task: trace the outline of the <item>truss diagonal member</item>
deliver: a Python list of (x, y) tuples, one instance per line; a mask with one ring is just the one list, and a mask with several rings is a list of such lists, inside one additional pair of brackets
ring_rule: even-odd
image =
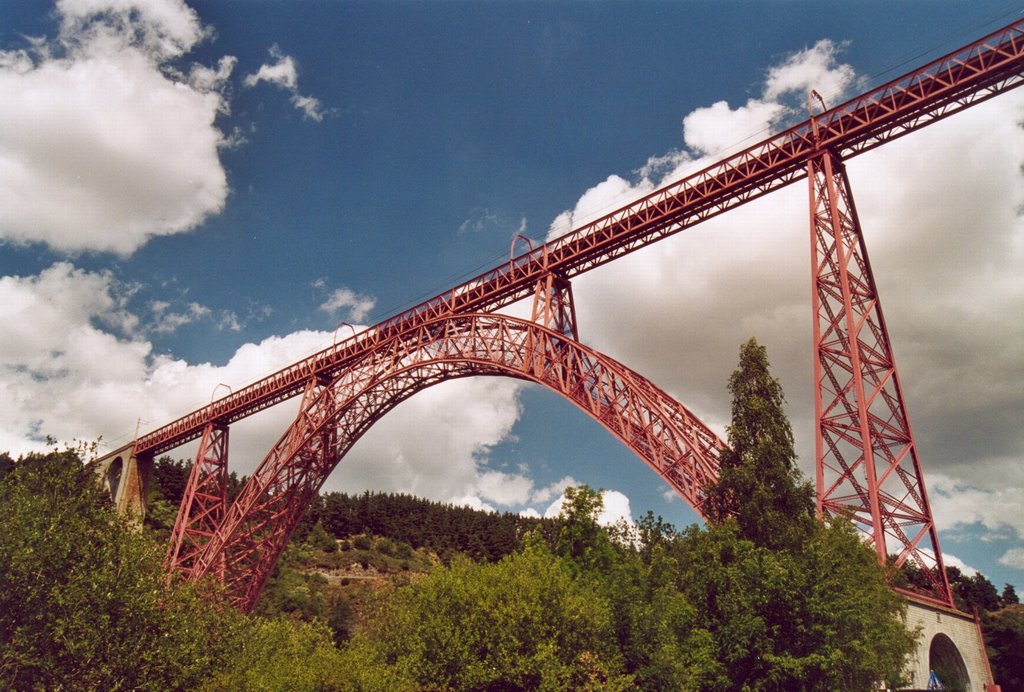
[[(196, 556), (200, 553), (222, 522), (226, 513), (227, 501), (228, 427), (210, 422), (204, 430), (171, 536), (165, 560), (165, 566), (170, 573), (177, 572), (186, 577), (191, 573)], [(222, 565), (213, 570), (220, 581), (223, 577)]]
[[(867, 537), (882, 563), (891, 562), (898, 567), (912, 557), (930, 585), (927, 596), (944, 604), (953, 605), (921, 469), (889, 338), (848, 180), (840, 159), (831, 151), (823, 149), (807, 163), (810, 188), (816, 444), (816, 474), (819, 516), (848, 516)], [(914, 517), (912, 525), (901, 525), (900, 517)]]
[[(226, 587), (235, 605), (245, 610), (251, 609), (303, 512), (337, 463), (372, 425), (396, 405), (424, 388), (451, 379), (481, 375), (514, 377), (545, 385), (590, 415), (638, 455), (700, 513), (703, 506), (705, 485), (717, 477), (719, 450), (724, 443), (692, 413), (637, 373), (552, 329), (524, 320), (498, 315), (471, 314), (437, 319), (401, 334), (340, 374), (334, 381), (307, 396), (292, 428), (283, 436), (244, 487), (215, 536), (208, 542), (192, 576), (197, 579), (223, 556), (227, 566)], [(538, 353), (546, 360), (537, 368)]]

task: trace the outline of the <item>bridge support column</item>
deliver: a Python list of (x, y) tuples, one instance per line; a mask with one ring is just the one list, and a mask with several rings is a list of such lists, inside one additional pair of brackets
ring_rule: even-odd
[[(213, 535), (226, 514), (227, 500), (228, 426), (210, 422), (205, 427), (168, 546), (164, 565), (170, 573), (177, 572), (187, 575), (191, 570), (194, 559)], [(223, 582), (223, 564), (213, 571), (219, 581)]]
[(962, 689), (971, 692), (997, 692), (1000, 688), (993, 681), (980, 629), (975, 619), (959, 611), (936, 604), (919, 602), (909, 598), (906, 622), (910, 630), (920, 629), (922, 635), (915, 653), (910, 660), (906, 673), (910, 681), (910, 688), (923, 690), (927, 688), (930, 676), (933, 671), (946, 689)]
[(913, 571), (928, 597), (949, 606), (953, 604), (914, 438), (880, 302), (849, 183), (841, 160), (827, 149), (808, 160), (814, 353), (817, 507), (820, 517), (845, 516), (866, 536), (881, 563)]
[(97, 460), (94, 467), (104, 488), (108, 492), (118, 513), (129, 516), (133, 522), (140, 527), (145, 517), (149, 484), (153, 466), (153, 457), (148, 455), (136, 457), (133, 443), (116, 450)]

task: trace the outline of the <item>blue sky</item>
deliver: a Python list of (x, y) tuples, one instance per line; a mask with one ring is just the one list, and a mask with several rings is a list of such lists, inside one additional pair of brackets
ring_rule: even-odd
[[(807, 88), (816, 88), (832, 104), (1016, 19), (1020, 9), (1012, 2), (638, 2), (260, 2), (179, 2), (175, 0), (66, 0), (53, 5), (9, 0), (0, 5), (0, 309), (8, 333), (0, 349), (0, 447), (16, 453), (39, 447), (44, 435), (125, 442), (137, 427), (152, 428), (350, 333), (343, 323), (369, 325), (503, 261), (517, 231), (539, 241), (557, 233), (569, 213), (575, 223), (800, 118)], [(850, 175), (889, 324), (945, 552), (1001, 583), (1024, 584), (1024, 432), (1024, 347), (1021, 219), (1024, 95), (1012, 93), (850, 162)], [(764, 343), (787, 395), (804, 469), (812, 474), (806, 187), (801, 183), (575, 280), (581, 339), (645, 374), (722, 431), (730, 407), (725, 385), (741, 342), (753, 335)], [(328, 488), (395, 490), (504, 510), (546, 513), (568, 481), (616, 490), (608, 506), (639, 516), (649, 509), (682, 526), (696, 518), (655, 476), (595, 424), (550, 393), (507, 380), (470, 380), (423, 391), (376, 426), (329, 479)], [(243, 474), (256, 466), (295, 411), (286, 405), (232, 428), (231, 466)]]

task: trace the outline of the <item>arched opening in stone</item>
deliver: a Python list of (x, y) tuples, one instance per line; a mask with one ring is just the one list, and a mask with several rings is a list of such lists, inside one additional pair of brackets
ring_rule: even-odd
[(945, 634), (939, 633), (932, 640), (929, 650), (929, 668), (938, 678), (945, 690), (967, 691), (971, 689), (970, 678), (964, 660), (954, 642)]
[(106, 488), (110, 494), (111, 500), (116, 503), (117, 499), (117, 495), (121, 479), (123, 467), (123, 462), (121, 457), (116, 457), (111, 463), (105, 475), (105, 484)]

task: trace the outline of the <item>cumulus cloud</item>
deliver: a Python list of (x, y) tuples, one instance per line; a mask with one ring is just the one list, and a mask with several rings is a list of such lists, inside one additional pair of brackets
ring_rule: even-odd
[(190, 51), (193, 46), (205, 37), (207, 30), (203, 28), (195, 12), (181, 0), (57, 0), (56, 9), (61, 21), (61, 34), (65, 42), (73, 45), (91, 42), (99, 34), (127, 45), (140, 45), (149, 55), (161, 62), (178, 57)]
[(957, 479), (943, 473), (935, 473), (927, 477), (929, 491), (934, 509), (935, 521), (940, 531), (951, 531), (979, 524), (992, 534), (1003, 533), (1006, 528), (1019, 536), (1024, 536), (1024, 518), (1019, 511), (1007, 511), (1007, 508), (1024, 507), (1024, 487), (1013, 485), (990, 488), (981, 487), (964, 479)]
[(376, 305), (376, 298), (358, 293), (346, 287), (342, 287), (328, 291), (326, 280), (322, 278), (313, 282), (313, 287), (319, 290), (327, 291), (325, 300), (320, 304), (319, 309), (333, 317), (343, 316), (347, 320), (351, 322), (361, 322), (366, 318)]
[(858, 78), (852, 66), (837, 62), (843, 46), (823, 38), (809, 48), (796, 52), (779, 65), (773, 66), (768, 70), (764, 88), (764, 100), (774, 101), (784, 98), (788, 95), (797, 95), (801, 106), (805, 103), (803, 99), (810, 90), (815, 90), (828, 102), (833, 105), (845, 95), (853, 85), (864, 85), (864, 80)]
[[(1019, 172), (1024, 161), (1024, 95), (1015, 90), (849, 161), (847, 167), (940, 530), (977, 524), (1024, 538), (1024, 524), (1015, 518), (1024, 498), (1024, 429), (1024, 392), (1019, 383), (1024, 364), (1024, 322), (1012, 316), (1024, 314), (1024, 279), (1019, 270), (1024, 257), (1024, 179)], [(813, 407), (807, 187), (802, 181), (574, 279), (578, 320), (589, 343), (641, 372), (691, 408), (721, 433), (729, 418), (729, 398), (725, 388), (741, 343), (753, 335), (766, 345), (775, 375), (783, 381), (804, 472), (813, 474)], [(734, 108), (724, 102), (694, 111), (683, 119), (686, 149), (654, 157), (630, 178), (613, 175), (593, 187), (551, 224), (549, 238), (712, 162), (718, 155), (802, 115), (807, 87), (831, 95), (830, 104), (863, 83), (849, 66), (838, 64), (835, 44), (821, 42), (769, 70), (760, 96)]]
[(261, 65), (257, 72), (247, 75), (244, 80), (245, 87), (254, 87), (263, 82), (276, 86), (291, 93), (291, 102), (295, 107), (303, 112), (305, 118), (319, 122), (323, 120), (325, 111), (320, 100), (311, 96), (305, 96), (298, 93), (298, 67), (294, 58), (283, 53), (278, 46), (274, 45), (269, 50), (271, 57), (275, 59), (274, 63)]
[(221, 58), (216, 69), (197, 65), (187, 78), (166, 67), (167, 61), (182, 57), (207, 35), (195, 13), (179, 0), (66, 0), (56, 4), (61, 34), (52, 40), (34, 40), (24, 49), (0, 52), (0, 131), (5, 133), (0, 142), (0, 238), (17, 243), (44, 243), (63, 252), (100, 251), (129, 254), (153, 236), (186, 232), (223, 208), (229, 185), (218, 155), (226, 140), (213, 121), (227, 106), (221, 91), (234, 66), (234, 57)]
[(617, 209), (690, 171), (695, 171), (729, 153), (740, 150), (762, 139), (786, 119), (806, 117), (806, 94), (808, 89), (817, 86), (838, 98), (859, 82), (852, 67), (837, 62), (839, 49), (831, 42), (824, 40), (789, 57), (779, 65), (769, 69), (761, 96), (734, 108), (724, 101), (696, 109), (683, 117), (683, 140), (687, 148), (651, 157), (632, 180), (614, 174), (586, 191), (572, 209), (562, 212), (550, 224), (548, 238), (554, 238)]
[(1020, 570), (1024, 570), (1024, 548), (1014, 548), (1007, 551), (999, 558), (999, 563), (1012, 568)]

